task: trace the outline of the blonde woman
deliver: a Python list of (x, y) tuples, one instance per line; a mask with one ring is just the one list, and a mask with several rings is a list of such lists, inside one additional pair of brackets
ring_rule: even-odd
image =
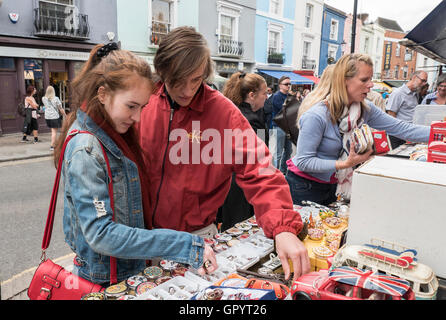
[(365, 124), (401, 138), (416, 142), (428, 142), (430, 129), (424, 126), (416, 126), (391, 117), (370, 102), (366, 102), (367, 95), (372, 87), (373, 64), (369, 56), (360, 54), (350, 54), (342, 57), (335, 65), (330, 83), (327, 87), (320, 87), (306, 98), (303, 113), (299, 119), (299, 126), (300, 130), (296, 156), (288, 162), (288, 170), (287, 177), (294, 204), (300, 204), (304, 199), (327, 205), (336, 200), (338, 194), (346, 199), (350, 198), (351, 178), (355, 167), (370, 158), (374, 151), (370, 150), (363, 154), (356, 154), (353, 142), (347, 147), (353, 129)]
[(65, 111), (62, 106), (62, 104), (59, 98), (55, 96), (55, 90), (53, 86), (48, 86), (46, 90), (46, 95), (41, 99), (45, 107), (45, 118), (47, 125), (51, 130), (51, 143), (50, 150), (54, 152), (54, 147), (56, 142), (58, 129), (62, 127), (62, 120), (66, 115)]

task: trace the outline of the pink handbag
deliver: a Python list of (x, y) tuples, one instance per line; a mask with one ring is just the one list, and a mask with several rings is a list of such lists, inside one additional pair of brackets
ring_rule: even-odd
[[(85, 295), (92, 292), (100, 292), (104, 290), (102, 286), (93, 283), (65, 270), (65, 269), (46, 258), (46, 250), (49, 246), (51, 238), (58, 193), (61, 171), (65, 150), (68, 143), (76, 134), (93, 134), (87, 131), (72, 130), (67, 137), (62, 148), (52, 193), (48, 215), (42, 243), (42, 251), (41, 262), (34, 274), (27, 292), (28, 296), (31, 300), (79, 300)], [(113, 213), (113, 221), (114, 219), (114, 208), (113, 193), (112, 176), (108, 158), (104, 148), (101, 144), (108, 171), (109, 181), (108, 187)], [(110, 257), (110, 284), (117, 284), (117, 271), (116, 258)]]

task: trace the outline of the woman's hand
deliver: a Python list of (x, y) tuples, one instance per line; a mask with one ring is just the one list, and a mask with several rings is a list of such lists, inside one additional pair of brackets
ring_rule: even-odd
[(205, 275), (206, 273), (210, 274), (214, 272), (218, 269), (218, 265), (217, 263), (215, 254), (213, 250), (209, 245), (205, 245), (203, 256), (203, 262), (204, 260), (203, 266), (198, 269), (198, 273), (201, 275)]
[(353, 167), (368, 160), (371, 157), (373, 153), (373, 149), (368, 150), (368, 151), (363, 154), (357, 154), (355, 151), (355, 146), (352, 142), (352, 144), (350, 144), (350, 150), (348, 158), (344, 161), (337, 161), (336, 164), (336, 168), (337, 170), (341, 169), (345, 169)]

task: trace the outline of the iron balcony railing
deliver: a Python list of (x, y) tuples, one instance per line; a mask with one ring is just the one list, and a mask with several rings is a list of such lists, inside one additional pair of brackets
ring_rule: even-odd
[(244, 52), (243, 43), (243, 42), (236, 41), (223, 39), (219, 39), (217, 43), (218, 50), (218, 54), (224, 56), (242, 57)]
[(307, 59), (309, 58), (304, 57), (302, 61), (302, 69), (311, 70), (315, 70), (316, 68), (316, 60), (312, 59)]
[(35, 28), (34, 35), (41, 37), (49, 37), (82, 40), (89, 40), (90, 28), (88, 20), (88, 15), (82, 14), (65, 13), (65, 11), (44, 9), (42, 7), (34, 9), (34, 26)]

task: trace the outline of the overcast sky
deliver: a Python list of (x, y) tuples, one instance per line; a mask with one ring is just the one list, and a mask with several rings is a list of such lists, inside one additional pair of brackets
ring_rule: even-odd
[[(358, 13), (369, 13), (372, 22), (379, 16), (380, 17), (396, 20), (403, 30), (410, 31), (430, 13), (442, 0), (358, 0)], [(343, 11), (346, 13), (353, 13), (354, 0), (325, 0), (325, 3)]]

